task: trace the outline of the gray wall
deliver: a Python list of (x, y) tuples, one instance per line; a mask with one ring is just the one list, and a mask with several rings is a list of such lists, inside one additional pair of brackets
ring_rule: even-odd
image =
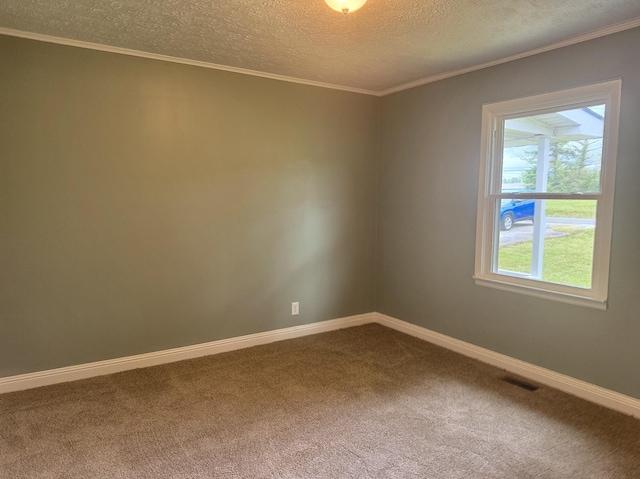
[[(372, 311), (374, 307), (374, 271), (376, 158), (379, 99), (372, 97), (187, 66), (0, 36), (0, 377), (203, 342)], [(290, 317), (290, 302), (301, 301), (301, 316)]]
[[(640, 398), (640, 141), (640, 29), (636, 29), (445, 80), (382, 98), (380, 190), (379, 207), (377, 311), (598, 385)], [(482, 104), (582, 85), (617, 78), (623, 79), (608, 311), (599, 311), (477, 286), (473, 282), (475, 234)]]
[[(0, 377), (197, 343), (376, 310), (523, 360), (640, 398), (640, 247), (640, 66), (637, 60), (640, 28), (416, 88), (382, 99), (234, 74), (0, 36)], [(484, 103), (560, 89), (620, 77), (624, 80), (614, 222), (609, 311), (603, 312), (475, 286), (473, 275), (481, 107)], [(289, 316), (290, 301), (301, 301), (301, 317)]]

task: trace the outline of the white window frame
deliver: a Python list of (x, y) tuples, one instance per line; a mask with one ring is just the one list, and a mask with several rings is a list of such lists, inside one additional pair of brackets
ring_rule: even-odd
[[(482, 105), (482, 131), (476, 237), (475, 284), (603, 310), (607, 308), (608, 286), (614, 195), (621, 87), (621, 79), (571, 89)], [(525, 276), (499, 274), (496, 267), (499, 243), (499, 222), (498, 199), (513, 199), (513, 193), (501, 194), (503, 153), (503, 132), (505, 120), (570, 109), (592, 106), (599, 104), (606, 104), (603, 140), (600, 192), (595, 194), (520, 193), (517, 198), (528, 199), (596, 199), (597, 203), (591, 288), (587, 289), (532, 279)]]

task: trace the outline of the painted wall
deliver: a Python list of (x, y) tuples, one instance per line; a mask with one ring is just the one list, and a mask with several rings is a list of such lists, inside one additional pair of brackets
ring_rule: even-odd
[[(478, 345), (639, 398), (640, 278), (640, 67), (635, 54), (640, 46), (640, 28), (449, 79), (379, 99), (371, 97), (222, 72), (0, 36), (0, 377), (181, 346), (376, 310)], [(475, 286), (473, 275), (481, 104), (620, 77), (624, 80), (614, 221), (609, 310), (603, 312)], [(290, 301), (301, 301), (301, 316), (289, 316)]]
[[(382, 98), (380, 190), (379, 206), (377, 311), (640, 399), (640, 151), (640, 28), (628, 31), (445, 80)], [(482, 104), (582, 85), (617, 78), (623, 80), (608, 310), (604, 312), (477, 286), (473, 280)]]
[[(379, 102), (377, 98), (218, 71), (0, 36), (0, 377), (198, 343), (372, 311), (374, 307), (374, 270), (376, 159)], [(301, 316), (290, 317), (290, 302), (300, 300)]]

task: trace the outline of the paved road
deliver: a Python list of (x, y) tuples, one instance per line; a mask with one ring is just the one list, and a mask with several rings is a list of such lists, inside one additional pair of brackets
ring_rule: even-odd
[[(500, 245), (506, 245), (531, 240), (533, 235), (533, 223), (530, 221), (522, 221), (514, 224), (511, 230), (507, 231), (500, 231)], [(566, 218), (546, 217), (547, 227), (545, 233), (545, 237), (555, 237), (562, 236), (566, 233), (559, 232), (552, 229), (554, 225), (568, 225), (577, 226), (585, 228), (590, 228), (595, 226), (595, 219), (573, 218)]]

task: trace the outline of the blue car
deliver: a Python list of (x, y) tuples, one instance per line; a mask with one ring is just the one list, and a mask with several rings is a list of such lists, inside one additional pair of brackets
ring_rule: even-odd
[(533, 221), (534, 215), (535, 200), (531, 199), (508, 199), (502, 201), (500, 213), (500, 224), (501, 230), (506, 231), (510, 230), (515, 222), (527, 220)]

